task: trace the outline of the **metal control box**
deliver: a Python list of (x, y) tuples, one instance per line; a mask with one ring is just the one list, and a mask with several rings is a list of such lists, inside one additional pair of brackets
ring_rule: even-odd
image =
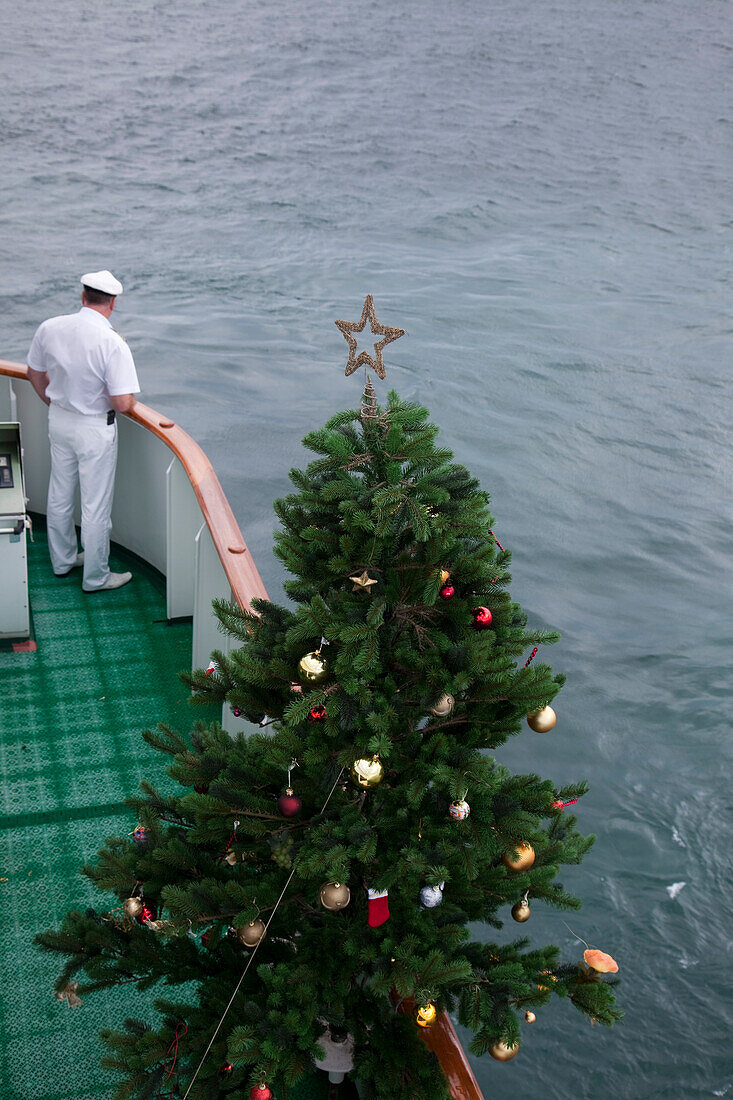
[(30, 617), (27, 566), (27, 535), (26, 502), (23, 475), (20, 423), (0, 423), (0, 639), (27, 638), (30, 632)]

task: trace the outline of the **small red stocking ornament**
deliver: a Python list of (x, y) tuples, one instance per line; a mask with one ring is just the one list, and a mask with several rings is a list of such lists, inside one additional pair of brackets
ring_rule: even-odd
[(368, 889), (368, 925), (373, 928), (378, 927), (389, 919), (388, 891), (379, 891), (372, 889)]

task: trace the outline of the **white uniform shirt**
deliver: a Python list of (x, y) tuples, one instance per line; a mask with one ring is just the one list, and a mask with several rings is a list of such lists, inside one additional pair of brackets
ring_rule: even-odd
[(123, 338), (115, 332), (107, 318), (94, 309), (82, 307), (77, 313), (50, 318), (40, 325), (33, 339), (28, 355), (28, 366), (34, 370), (48, 373), (49, 379), (46, 395), (52, 403), (68, 410), (88, 415), (103, 414), (111, 408), (108, 396), (138, 393), (140, 389), (132, 355)]

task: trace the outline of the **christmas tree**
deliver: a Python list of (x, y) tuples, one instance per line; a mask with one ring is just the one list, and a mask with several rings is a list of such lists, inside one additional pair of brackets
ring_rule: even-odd
[[(275, 505), (281, 524), (274, 549), (288, 572), (289, 607), (258, 599), (249, 610), (221, 602), (216, 608), (222, 628), (242, 644), (190, 678), (194, 702), (222, 701), (263, 727), (251, 736), (229, 737), (218, 724), (196, 723), (186, 737), (163, 724), (143, 737), (171, 759), (168, 770), (180, 793), (163, 795), (147, 782), (134, 803), (140, 823), (132, 837), (110, 839), (87, 875), (119, 902), (66, 916), (61, 929), (37, 937), (43, 948), (67, 956), (57, 990), (86, 974), (78, 993), (129, 982), (132, 988), (179, 987), (178, 996), (157, 999), (158, 1024), (130, 1018), (119, 1031), (101, 1033), (111, 1052), (104, 1062), (123, 1075), (117, 1098), (286, 1096), (289, 1086), (323, 1056), (323, 1044), (347, 1035), (353, 1040), (355, 1071), (370, 1096), (397, 1100), (446, 1100), (449, 1087), (420, 1036), (439, 1010), (451, 1010), (473, 1033), (472, 1050), (506, 1061), (519, 1050), (521, 1022), (559, 995), (593, 1020), (609, 1025), (620, 1017), (606, 972), (617, 967), (599, 950), (562, 965), (557, 947), (472, 939), (469, 922), (500, 929), (507, 919), (525, 922), (535, 903), (576, 910), (581, 903), (557, 881), (560, 865), (578, 863), (594, 840), (579, 833), (569, 806), (587, 790), (583, 782), (559, 789), (536, 775), (513, 775), (492, 755), (512, 734), (554, 726), (552, 702), (564, 682), (536, 653), (558, 635), (527, 628), (527, 617), (508, 592), (510, 555), (495, 539), (488, 495), (437, 440), (426, 410), (391, 394), (382, 409), (369, 382), (359, 409), (340, 412), (303, 441), (319, 458), (290, 475), (296, 491)], [(378, 325), (368, 298), (360, 324), (339, 323), (351, 346), (347, 374), (366, 361), (383, 377), (382, 347), (401, 332)], [(380, 342), (375, 357), (353, 354), (367, 317)]]

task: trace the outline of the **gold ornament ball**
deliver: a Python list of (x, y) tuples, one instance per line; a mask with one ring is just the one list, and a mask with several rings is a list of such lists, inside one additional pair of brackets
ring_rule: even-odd
[(243, 945), (250, 947), (256, 946), (264, 937), (266, 932), (266, 928), (264, 922), (259, 918), (244, 927), (237, 929), (237, 937)]
[(143, 907), (141, 900), (137, 897), (130, 897), (125, 900), (123, 908), (126, 916), (132, 918), (137, 918)]
[(415, 1011), (414, 1016), (416, 1023), (423, 1028), (429, 1028), (434, 1024), (437, 1018), (437, 1010), (434, 1004), (429, 1003), (422, 1006), (418, 1006)]
[(382, 780), (384, 776), (384, 768), (377, 755), (371, 757), (358, 758), (351, 766), (351, 779), (358, 786), (364, 789), (370, 789), (377, 786)]
[(430, 714), (437, 717), (446, 717), (450, 715), (454, 709), (455, 701), (454, 697), (448, 693), (444, 693), (430, 710)]
[(530, 919), (530, 906), (521, 901), (514, 904), (511, 910), (511, 915), (514, 920), (519, 923), (523, 923)]
[(504, 853), (502, 860), (505, 865), (509, 870), (519, 873), (530, 869), (535, 861), (535, 852), (531, 845), (527, 842), (521, 842), (516, 845), (517, 855), (515, 859), (513, 850)]
[(325, 681), (328, 676), (328, 663), (319, 651), (311, 651), (301, 658), (298, 664), (298, 673), (301, 684), (307, 686), (317, 685)]
[(490, 1047), (488, 1052), (493, 1059), (502, 1062), (509, 1061), (515, 1057), (519, 1050), (519, 1043), (511, 1047), (502, 1041), (498, 1041)]
[(328, 910), (335, 911), (345, 908), (350, 902), (350, 889), (345, 885), (338, 882), (330, 882), (323, 885), (320, 889), (320, 901), (324, 908)]
[(555, 725), (557, 719), (554, 711), (550, 706), (547, 706), (537, 711), (530, 713), (527, 717), (527, 723), (532, 730), (539, 733), (549, 732)]
[(525, 1021), (529, 1024), (534, 1023), (536, 1019), (536, 1015), (532, 1011), (528, 1010), (525, 1013)]

